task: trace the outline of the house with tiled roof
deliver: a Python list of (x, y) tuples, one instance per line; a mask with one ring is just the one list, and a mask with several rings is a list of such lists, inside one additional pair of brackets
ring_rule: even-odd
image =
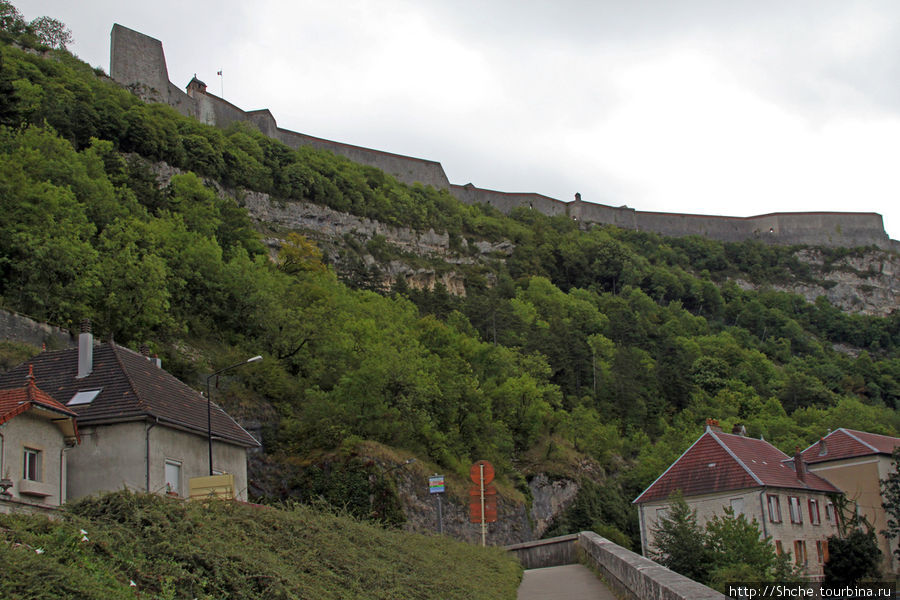
[(872, 524), (883, 554), (883, 571), (897, 574), (900, 567), (894, 551), (898, 545), (880, 533), (887, 527), (887, 518), (883, 508), (880, 481), (886, 479), (894, 470), (891, 454), (900, 443), (900, 438), (841, 428), (830, 432), (824, 437), (801, 452), (811, 471), (823, 477), (843, 491), (847, 499), (854, 504), (855, 510)]
[(653, 547), (659, 520), (668, 512), (670, 495), (679, 490), (688, 504), (696, 512), (697, 522), (701, 527), (715, 516), (723, 516), (727, 507), (751, 520), (756, 520), (764, 537), (771, 537), (777, 553), (790, 552), (794, 560), (812, 578), (822, 578), (824, 563), (828, 555), (827, 538), (837, 533), (835, 510), (829, 495), (841, 493), (839, 489), (815, 473), (809, 472), (799, 455), (793, 459), (765, 441), (748, 437), (738, 427), (733, 434), (724, 434), (714, 421), (709, 423), (704, 433), (633, 502), (638, 506), (642, 547), (645, 557)]
[[(112, 343), (95, 344), (89, 330), (80, 335), (77, 348), (42, 353), (0, 376), (0, 388), (20, 385), (32, 371), (45, 392), (76, 415), (81, 444), (68, 452), (67, 495), (70, 499), (124, 488), (187, 498), (191, 479), (215, 473), (233, 475), (233, 496), (246, 501), (247, 487), (247, 450), (259, 446), (259, 442), (230, 417), (224, 410), (161, 368), (158, 360)], [(213, 459), (210, 465), (210, 445)]]
[(4, 389), (0, 385), (0, 512), (35, 512), (57, 507), (66, 500), (67, 455), (79, 440), (75, 412), (60, 403), (38, 387), (33, 376), (29, 375), (18, 388)]

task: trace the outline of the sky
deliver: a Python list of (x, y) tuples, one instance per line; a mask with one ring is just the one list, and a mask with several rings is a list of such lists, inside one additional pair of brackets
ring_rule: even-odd
[(566, 201), (581, 193), (583, 200), (647, 211), (746, 216), (775, 212), (842, 211), (881, 213), (889, 237), (900, 240), (900, 4), (894, 0), (620, 0), (290, 0), (219, 1), (12, 0), (28, 21), (44, 14), (62, 20), (73, 32), (72, 52), (90, 64), (109, 70), (109, 31), (115, 22), (161, 40), (171, 81), (183, 88), (195, 73), (212, 91), (245, 110), (269, 108), (279, 126), (313, 136), (441, 162), (451, 182), (510, 192), (535, 192)]

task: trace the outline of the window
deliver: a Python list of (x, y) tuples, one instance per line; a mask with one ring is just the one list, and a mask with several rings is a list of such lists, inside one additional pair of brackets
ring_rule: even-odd
[(92, 403), (96, 396), (100, 393), (101, 389), (96, 390), (82, 391), (77, 392), (67, 403), (68, 406), (88, 404)]
[(167, 459), (165, 462), (165, 477), (166, 493), (177, 496), (181, 496), (181, 462)]
[(827, 540), (816, 541), (816, 546), (818, 562), (821, 564), (823, 564), (828, 561), (828, 544)]
[(733, 498), (730, 502), (732, 510), (734, 511), (734, 515), (737, 516), (744, 514), (744, 498)]
[(42, 472), (41, 465), (41, 451), (39, 450), (25, 447), (24, 452), (23, 479), (34, 481), (41, 481)]
[(826, 517), (826, 521), (830, 523), (836, 523), (836, 516), (834, 504), (831, 502), (827, 502), (825, 509)]
[(782, 519), (781, 520), (780, 503), (778, 495), (768, 495), (768, 506), (770, 522), (775, 523), (780, 523)]
[(807, 565), (807, 555), (806, 544), (804, 540), (797, 540), (794, 542), (795, 558), (795, 563), (798, 565)]
[(801, 506), (799, 498), (794, 496), (789, 496), (789, 507), (790, 517), (791, 523), (802, 524), (802, 515)]
[(820, 525), (820, 518), (818, 502), (816, 499), (809, 499), (809, 507), (810, 523), (814, 525)]
[(783, 546), (781, 541), (780, 540), (776, 540), (775, 543), (775, 547), (776, 553), (779, 557), (783, 552)]

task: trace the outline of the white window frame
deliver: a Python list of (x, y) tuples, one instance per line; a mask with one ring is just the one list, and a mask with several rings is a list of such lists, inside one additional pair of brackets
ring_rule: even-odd
[(778, 494), (767, 495), (767, 503), (770, 522), (775, 523), (781, 523), (782, 521), (780, 507), (780, 500)]
[(738, 498), (733, 498), (730, 500), (730, 504), (733, 511), (735, 517), (745, 514), (744, 511), (744, 500), (743, 496)]
[(825, 506), (825, 512), (826, 522), (832, 523), (836, 523), (836, 510), (835, 506), (832, 502), (828, 501)]
[(23, 479), (31, 481), (41, 482), (43, 478), (42, 458), (43, 452), (39, 449), (28, 447), (24, 447), (23, 454)]
[[(164, 474), (166, 493), (175, 495), (181, 498), (182, 494), (182, 461), (167, 458), (165, 461), (165, 470)], [(174, 478), (170, 478), (170, 467), (177, 470)], [(175, 479), (174, 483), (170, 479)], [(169, 485), (173, 483), (176, 485)]]
[(796, 524), (803, 524), (802, 515), (802, 509), (799, 496), (788, 496), (789, 504), (789, 510), (791, 523)]
[(821, 525), (819, 506), (818, 500), (814, 498), (810, 498), (808, 501), (810, 518), (810, 523), (813, 525)]

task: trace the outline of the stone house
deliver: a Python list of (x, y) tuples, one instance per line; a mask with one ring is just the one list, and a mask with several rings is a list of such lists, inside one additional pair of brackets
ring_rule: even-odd
[(75, 412), (61, 404), (38, 387), (32, 375), (19, 387), (11, 389), (0, 389), (0, 512), (42, 512), (60, 506), (66, 499), (67, 455), (76, 445), (79, 439)]
[(830, 432), (818, 442), (803, 450), (802, 457), (810, 470), (841, 489), (856, 511), (873, 525), (883, 555), (882, 570), (886, 573), (898, 574), (898, 561), (894, 551), (898, 546), (881, 533), (887, 526), (887, 517), (882, 504), (880, 481), (885, 479), (893, 472), (892, 453), (900, 443), (900, 438), (841, 428)]
[(766, 441), (747, 437), (741, 428), (732, 434), (724, 434), (713, 420), (704, 432), (674, 463), (633, 501), (638, 507), (643, 554), (647, 556), (654, 545), (654, 533), (669, 507), (669, 496), (679, 489), (686, 502), (696, 513), (698, 523), (702, 528), (714, 515), (722, 516), (726, 507), (731, 507), (736, 514), (744, 514), (748, 520), (756, 519), (763, 537), (770, 537), (777, 553), (789, 552), (796, 564), (803, 568), (807, 577), (819, 579), (824, 575), (823, 567), (828, 555), (827, 538), (838, 532), (835, 508), (829, 495), (841, 493), (834, 485), (808, 470), (799, 455), (792, 459)]
[[(76, 414), (81, 443), (68, 451), (66, 496), (71, 499), (106, 491), (128, 489), (187, 497), (189, 479), (210, 475), (209, 442), (212, 438), (213, 469), (215, 474), (227, 473), (234, 476), (233, 493), (238, 500), (247, 499), (247, 450), (261, 445), (222, 409), (161, 368), (158, 360), (111, 343), (95, 345), (90, 332), (82, 332), (76, 348), (42, 353), (0, 376), (0, 388), (21, 385), (28, 373), (33, 372), (45, 391)], [(208, 408), (211, 425), (208, 431)]]

